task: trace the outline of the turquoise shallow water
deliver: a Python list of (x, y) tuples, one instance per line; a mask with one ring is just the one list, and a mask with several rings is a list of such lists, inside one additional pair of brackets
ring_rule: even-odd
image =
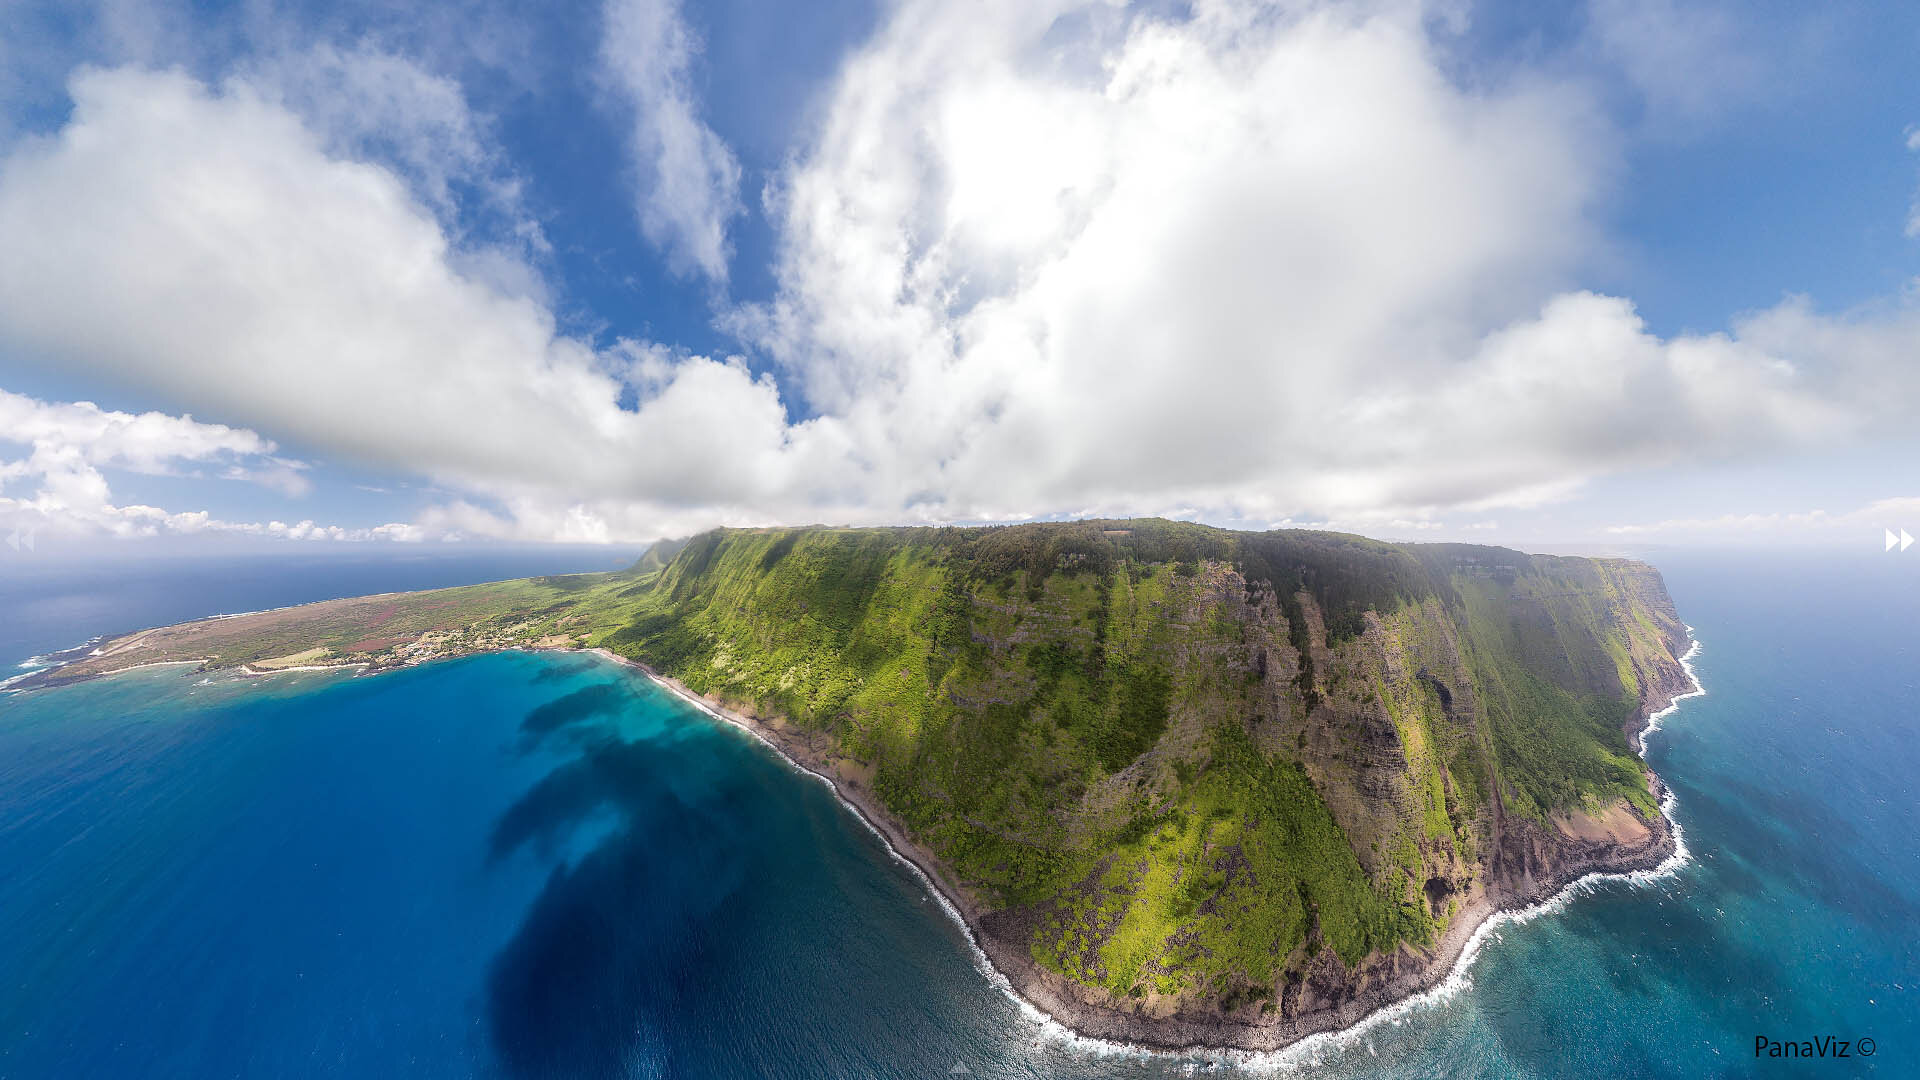
[[(0, 1076), (776, 1076), (1002, 1076), (1164, 1076), (1204, 1062), (1099, 1052), (1048, 1033), (987, 982), (958, 930), (911, 875), (814, 780), (622, 669), (583, 656), (503, 654), (360, 679), (318, 674), (239, 682), (159, 669), (0, 700)], [(1652, 886), (1608, 884), (1488, 941), (1463, 991), (1342, 1040), (1251, 1065), (1323, 1076), (1920, 1076), (1920, 799), (1914, 734), (1920, 590), (1904, 565), (1871, 561), (1677, 556), (1660, 560), (1681, 610), (1706, 645), (1696, 664), (1710, 695), (1687, 702), (1652, 740), (1651, 759), (1674, 787), (1695, 861)], [(1810, 1062), (1753, 1057), (1755, 1035), (1798, 1040), (1874, 1039), (1875, 1056)]]

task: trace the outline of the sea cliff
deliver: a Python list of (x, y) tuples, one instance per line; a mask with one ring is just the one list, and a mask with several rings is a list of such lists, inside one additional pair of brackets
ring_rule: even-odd
[(1324, 532), (1237, 533), (1163, 521), (1098, 521), (983, 529), (727, 530), (702, 535), (627, 572), (345, 601), (128, 635), (40, 681), (80, 678), (130, 664), (186, 659), (254, 670), (346, 662), (377, 668), (481, 649), (595, 647), (642, 665), (823, 776), (948, 897), (988, 957), (1020, 995), (1080, 1033), (1149, 1046), (1272, 1049), (1338, 1026), (1444, 979), (1477, 927), (1495, 912), (1540, 900), (1586, 873), (1651, 868), (1674, 850), (1658, 783), (1637, 755), (1639, 727), (1692, 684), (1679, 659), (1688, 639), (1656, 571), (1635, 561), (1555, 558), (1466, 545), (1393, 545)]

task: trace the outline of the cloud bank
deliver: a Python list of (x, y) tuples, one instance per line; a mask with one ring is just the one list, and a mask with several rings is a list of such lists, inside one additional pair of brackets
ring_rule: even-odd
[(104, 470), (115, 469), (154, 475), (176, 475), (202, 469), (224, 479), (250, 481), (296, 496), (308, 490), (304, 463), (275, 456), (275, 445), (254, 432), (155, 412), (136, 414), (104, 410), (91, 403), (50, 403), (0, 390), (0, 453), (12, 446), (25, 446), (27, 457), (0, 461), (0, 527), (66, 536), (102, 534), (123, 537), (212, 532), (292, 539), (423, 539), (423, 532), (412, 525), (396, 524), (353, 529), (303, 522), (230, 522), (203, 511), (171, 511), (149, 505), (115, 503)]
[[(1462, 84), (1418, 5), (1198, 2), (1189, 18), (1154, 17), (1105, 3), (908, 3), (844, 66), (769, 200), (779, 244), (773, 297), (720, 312), (758, 366), (645, 341), (596, 342), (562, 331), (543, 293), (482, 269), (439, 205), (465, 176), (500, 173), (444, 86), (368, 63), (324, 77), (372, 98), (426, 96), (424, 130), (454, 148), (400, 174), (365, 159), (367, 133), (318, 116), (266, 75), (242, 72), (213, 88), (177, 72), (86, 69), (72, 78), (73, 115), (56, 135), (17, 146), (0, 171), (0, 340), (17, 355), (99, 373), (318, 456), (424, 477), (457, 493), (421, 513), (422, 529), (531, 539), (620, 540), (680, 534), (719, 523), (1000, 520), (1057, 514), (1193, 513), (1247, 523), (1334, 518), (1357, 525), (1542, 505), (1609, 473), (1828, 442), (1891, 423), (1911, 392), (1920, 313), (1907, 301), (1833, 317), (1796, 298), (1709, 335), (1652, 335), (1628, 300), (1579, 289), (1587, 253), (1605, 246), (1596, 206), (1619, 172), (1617, 137), (1582, 84), (1526, 72), (1496, 84)], [(647, 234), (690, 271), (723, 282), (739, 166), (699, 117), (688, 74), (693, 44), (672, 5), (616, 1), (606, 8), (605, 67), (633, 108)]]

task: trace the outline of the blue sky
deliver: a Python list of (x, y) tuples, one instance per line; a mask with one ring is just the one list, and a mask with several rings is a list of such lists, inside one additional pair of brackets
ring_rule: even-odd
[(642, 541), (726, 523), (1011, 521), (1085, 514), (1170, 514), (1244, 527), (1322, 525), (1379, 535), (1541, 545), (1762, 542), (1872, 543), (1883, 525), (1920, 527), (1909, 406), (1920, 389), (1920, 82), (1912, 74), (1920, 12), (1906, 5), (1595, 0), (1587, 5), (1423, 2), (998, 3), (621, 0), (562, 6), (0, 1), (0, 525), (88, 541), (117, 539)]

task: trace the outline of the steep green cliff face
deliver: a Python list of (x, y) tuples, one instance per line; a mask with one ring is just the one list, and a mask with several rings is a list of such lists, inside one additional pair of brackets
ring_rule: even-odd
[(880, 800), (995, 913), (997, 930), (1026, 940), (1032, 959), (1107, 1001), (1266, 1002), (1328, 948), (1348, 967), (1404, 943), (1430, 944), (1491, 872), (1503, 821), (1547, 827), (1556, 816), (1625, 802), (1652, 818), (1646, 774), (1623, 729), (1673, 676), (1684, 633), (1655, 571), (1636, 562), (1542, 557), (1466, 545), (1393, 545), (1324, 532), (1235, 533), (1163, 521), (1108, 521), (968, 529), (718, 531), (693, 538), (662, 567), (598, 596), (600, 644), (643, 661), (701, 692), (806, 731), (864, 776)]

